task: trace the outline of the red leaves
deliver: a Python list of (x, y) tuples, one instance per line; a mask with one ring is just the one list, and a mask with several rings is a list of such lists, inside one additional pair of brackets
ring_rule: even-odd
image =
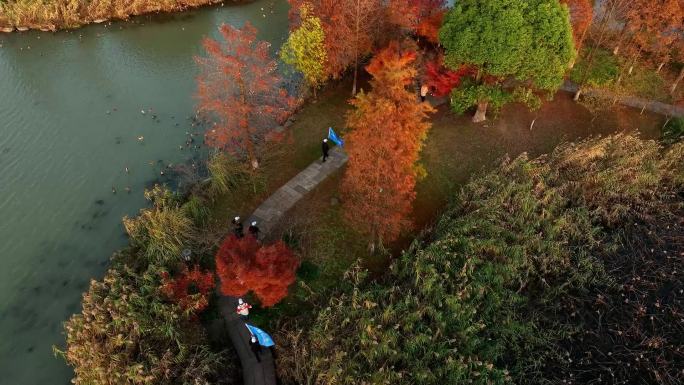
[(434, 13), (421, 19), (416, 28), (416, 33), (429, 41), (434, 44), (439, 43), (439, 30), (442, 24), (444, 16), (446, 13), (446, 11), (442, 10)]
[(433, 90), (433, 94), (438, 97), (442, 97), (450, 94), (451, 90), (459, 85), (463, 77), (473, 75), (474, 71), (470, 68), (466, 66), (462, 66), (456, 71), (449, 69), (443, 66), (443, 57), (439, 56), (436, 60), (427, 63), (426, 68), (427, 85)]
[(247, 236), (239, 239), (232, 235), (225, 239), (216, 256), (216, 268), (221, 281), (221, 291), (224, 295), (241, 296), (251, 290), (260, 299), (263, 306), (272, 306), (286, 296), (288, 287), (295, 279), (295, 274), (300, 262), (290, 249), (281, 241), (268, 245), (260, 245), (253, 236)]
[(277, 126), (291, 111), (295, 102), (281, 86), (282, 80), (276, 73), (277, 63), (269, 57), (270, 43), (256, 40), (256, 30), (249, 22), (241, 30), (228, 25), (222, 25), (220, 31), (222, 38), (221, 42), (206, 38), (203, 43), (208, 56), (195, 58), (201, 71), (197, 79), (198, 110), (209, 115), (215, 123), (206, 134), (206, 141), (209, 146), (228, 151), (243, 158), (255, 159), (267, 133)]
[(190, 309), (194, 312), (199, 312), (206, 308), (208, 304), (207, 294), (215, 287), (214, 274), (209, 271), (202, 272), (197, 264), (192, 270), (188, 270), (187, 266), (183, 265), (183, 269), (177, 277), (171, 279), (167, 272), (162, 272), (162, 285), (160, 289), (169, 299), (178, 304), (184, 310)]

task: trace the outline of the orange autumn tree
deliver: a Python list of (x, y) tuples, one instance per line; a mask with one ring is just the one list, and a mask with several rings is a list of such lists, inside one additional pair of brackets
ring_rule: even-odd
[(285, 120), (294, 105), (294, 101), (281, 86), (283, 81), (276, 71), (278, 65), (269, 55), (270, 44), (256, 39), (257, 31), (248, 21), (241, 30), (224, 24), (219, 29), (223, 42), (208, 38), (204, 38), (203, 45), (207, 53), (207, 57), (196, 57), (196, 61), (200, 68), (200, 74), (197, 79), (197, 95), (199, 112), (207, 114), (213, 121), (213, 125), (206, 134), (206, 141), (209, 146), (226, 151), (249, 162), (254, 169), (258, 168), (261, 147), (276, 127)]
[(427, 114), (433, 111), (429, 104), (417, 102), (415, 94), (408, 89), (412, 86), (416, 71), (412, 64), (416, 57), (415, 52), (403, 52), (397, 43), (393, 42), (373, 58), (365, 70), (374, 77), (370, 82), (373, 90), (368, 93), (361, 92), (350, 102), (355, 108), (347, 115), (347, 126), (351, 131), (346, 138), (349, 161), (342, 183), (346, 218), (363, 233), (369, 236), (371, 249), (385, 241), (395, 240), (402, 231), (408, 229), (411, 224), (407, 217), (411, 210), (415, 194), (414, 188), (421, 169), (416, 164), (423, 141), (431, 125), (427, 120)]
[(262, 305), (266, 307), (274, 305), (287, 295), (289, 285), (294, 282), (296, 271), (299, 265), (299, 261), (291, 250), (281, 241), (268, 245), (260, 245), (254, 237), (250, 236), (239, 238), (232, 235), (225, 239), (216, 255), (216, 269), (221, 282), (220, 289), (223, 295), (241, 296), (251, 291), (258, 297)]
[(446, 10), (446, 2), (443, 0), (409, 0), (409, 4), (413, 6), (416, 11), (416, 33), (434, 44), (439, 44), (439, 39), (438, 35)]
[(183, 310), (189, 310), (193, 312), (199, 312), (205, 309), (208, 305), (208, 295), (215, 285), (214, 278), (214, 274), (210, 271), (202, 271), (197, 264), (190, 271), (187, 266), (183, 265), (183, 268), (177, 276), (172, 278), (168, 272), (161, 272), (162, 281), (161, 292), (174, 302), (178, 304)]

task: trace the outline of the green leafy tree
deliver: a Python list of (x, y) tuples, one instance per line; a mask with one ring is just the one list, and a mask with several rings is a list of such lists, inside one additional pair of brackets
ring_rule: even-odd
[[(455, 70), (465, 64), (477, 68), (474, 84), (464, 83), (463, 87), (471, 87), (468, 91), (455, 90), (452, 96), (452, 105), (461, 106), (455, 109), (462, 112), (464, 102), (470, 106), (477, 105), (477, 111), (472, 121), (480, 122), (485, 120), (488, 106), (506, 100), (501, 96), (504, 83), (555, 93), (562, 83), (565, 72), (575, 55), (568, 9), (556, 0), (460, 0), (447, 15), (439, 35), (440, 40), (446, 51), (445, 64)], [(510, 96), (525, 95), (529, 102), (530, 93), (517, 92)]]
[(290, 33), (288, 39), (283, 46), (280, 52), (281, 59), (286, 63), (294, 67), (303, 74), (304, 78), (309, 86), (313, 88), (314, 98), (316, 95), (316, 90), (325, 79), (326, 75), (324, 66), (326, 59), (326, 51), (324, 43), (325, 36), (320, 19), (311, 13), (311, 6), (307, 4), (303, 4), (300, 8), (300, 15), (302, 19), (301, 25)]

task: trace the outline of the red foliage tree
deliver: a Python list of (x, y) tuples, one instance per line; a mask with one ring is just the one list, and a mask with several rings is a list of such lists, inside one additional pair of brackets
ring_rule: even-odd
[(194, 312), (199, 312), (205, 309), (208, 305), (208, 295), (215, 285), (213, 272), (207, 271), (202, 271), (198, 265), (195, 265), (192, 270), (188, 270), (187, 266), (184, 265), (182, 270), (177, 277), (171, 278), (168, 272), (162, 272), (162, 283), (161, 290), (166, 296), (185, 310), (191, 310)]
[(442, 11), (434, 12), (433, 14), (423, 18), (419, 21), (416, 28), (416, 32), (418, 35), (423, 37), (433, 44), (439, 43), (439, 30), (442, 24), (444, 16), (447, 12), (443, 10)]
[(434, 61), (427, 62), (426, 67), (426, 71), (427, 85), (433, 90), (433, 94), (438, 97), (442, 97), (450, 94), (451, 90), (459, 85), (463, 77), (473, 75), (477, 72), (466, 66), (462, 66), (457, 70), (452, 70), (443, 66), (443, 56), (439, 55)]
[(407, 217), (411, 210), (415, 194), (414, 187), (420, 170), (416, 164), (421, 146), (430, 124), (427, 120), (427, 114), (433, 110), (428, 103), (417, 103), (415, 94), (407, 89), (412, 83), (417, 71), (412, 64), (416, 57), (415, 52), (401, 52), (397, 43), (393, 43), (374, 57), (366, 69), (373, 77), (371, 81), (372, 92), (359, 94), (351, 102), (355, 108), (347, 117), (347, 126), (352, 130), (346, 137), (349, 159), (348, 164), (342, 183), (342, 191), (345, 198), (345, 216), (363, 233), (369, 235), (372, 247), (384, 241), (391, 241), (411, 225)]
[(271, 131), (287, 117), (294, 105), (294, 101), (281, 86), (282, 80), (276, 72), (277, 64), (269, 55), (270, 44), (256, 39), (256, 30), (249, 22), (241, 30), (228, 25), (221, 25), (220, 30), (223, 42), (207, 38), (202, 41), (208, 57), (195, 57), (200, 69), (200, 74), (197, 79), (198, 88), (197, 95), (199, 111), (208, 114), (214, 122), (206, 134), (207, 144), (218, 149), (225, 150), (251, 162), (254, 168), (258, 167), (259, 150)]
[(240, 238), (231, 235), (225, 239), (216, 256), (216, 267), (221, 283), (220, 290), (225, 295), (240, 296), (252, 291), (260, 300), (263, 306), (272, 306), (286, 296), (289, 285), (295, 280), (295, 273), (300, 263), (293, 252), (281, 241), (268, 245), (260, 245), (252, 235)]

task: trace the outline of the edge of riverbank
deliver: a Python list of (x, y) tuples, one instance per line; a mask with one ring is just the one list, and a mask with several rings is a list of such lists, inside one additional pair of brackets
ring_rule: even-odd
[(56, 0), (55, 2), (48, 4), (23, 18), (15, 17), (13, 18), (11, 12), (16, 11), (13, 7), (20, 7), (15, 3), (0, 5), (0, 32), (8, 33), (21, 32), (32, 30), (38, 30), (46, 32), (55, 32), (59, 30), (71, 30), (83, 27), (87, 25), (115, 21), (124, 21), (136, 16), (156, 14), (182, 12), (191, 9), (220, 4), (241, 5), (252, 2), (254, 0), (177, 0), (174, 4), (163, 7), (158, 4), (151, 4), (138, 8), (123, 9), (117, 11), (110, 7), (110, 14), (94, 11), (87, 4), (82, 4), (75, 14), (69, 18), (65, 18)]

